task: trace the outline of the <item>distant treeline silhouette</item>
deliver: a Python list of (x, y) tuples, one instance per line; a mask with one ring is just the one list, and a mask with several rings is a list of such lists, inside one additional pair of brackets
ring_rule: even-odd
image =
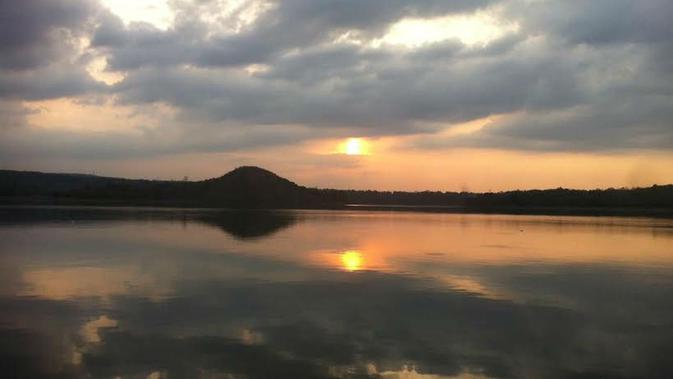
[(256, 167), (240, 167), (220, 177), (201, 181), (134, 180), (75, 174), (56, 174), (20, 171), (0, 170), (0, 202), (18, 204), (31, 203), (68, 204), (150, 205), (243, 208), (332, 208), (355, 204), (374, 206), (413, 206), (481, 209), (526, 208), (544, 207), (557, 208), (632, 208), (673, 210), (673, 185), (657, 185), (645, 188), (587, 190), (559, 189), (537, 190), (524, 190), (489, 193), (424, 191), (420, 192), (320, 189), (300, 186), (269, 171)]

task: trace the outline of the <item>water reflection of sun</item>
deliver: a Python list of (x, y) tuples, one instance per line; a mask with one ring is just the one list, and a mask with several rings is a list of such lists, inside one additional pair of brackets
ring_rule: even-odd
[(363, 265), (363, 259), (362, 255), (359, 251), (355, 250), (349, 250), (341, 253), (341, 261), (343, 268), (348, 271), (356, 271), (361, 269)]

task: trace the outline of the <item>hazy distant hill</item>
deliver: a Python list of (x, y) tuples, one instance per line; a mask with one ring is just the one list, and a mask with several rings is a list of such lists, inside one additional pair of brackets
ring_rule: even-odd
[(673, 210), (673, 185), (654, 186), (646, 188), (591, 190), (576, 190), (564, 189), (513, 191), (493, 193), (422, 192), (399, 192), (343, 190), (306, 188), (259, 167), (240, 167), (220, 177), (201, 181), (176, 181), (136, 180), (75, 174), (53, 174), (34, 172), (0, 170), (0, 203), (97, 204), (191, 206), (242, 208), (311, 208), (338, 207), (348, 204), (365, 204), (373, 206), (430, 206), (485, 210), (547, 208), (566, 208), (593, 209), (612, 208)]

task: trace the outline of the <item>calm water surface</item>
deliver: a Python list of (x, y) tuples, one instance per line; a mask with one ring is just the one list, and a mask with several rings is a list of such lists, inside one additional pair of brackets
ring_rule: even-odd
[(641, 218), (435, 214), (403, 212), (300, 211), (296, 212), (232, 212), (189, 210), (73, 208), (0, 208), (0, 377), (5, 378), (376, 378), (673, 378), (673, 221)]

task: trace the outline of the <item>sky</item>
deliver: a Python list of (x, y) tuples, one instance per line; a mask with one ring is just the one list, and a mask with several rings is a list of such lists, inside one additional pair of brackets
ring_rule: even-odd
[(673, 183), (673, 21), (673, 3), (669, 0), (280, 0), (276, 1), (240, 0), (0, 0), (0, 168), (52, 172), (75, 172), (148, 179), (201, 179), (219, 176), (240, 165), (259, 165), (303, 185), (334, 188), (492, 191), (512, 189), (626, 187)]

